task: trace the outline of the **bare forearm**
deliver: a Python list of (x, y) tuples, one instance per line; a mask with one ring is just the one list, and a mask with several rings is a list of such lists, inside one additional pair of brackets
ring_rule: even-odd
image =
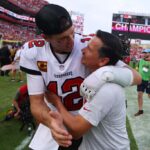
[[(47, 97), (51, 102), (52, 103), (53, 103), (60, 113), (62, 118), (63, 118), (63, 121), (69, 132), (75, 139), (78, 139), (79, 138), (92, 127), (92, 125), (80, 115), (76, 115), (76, 116), (71, 114), (71, 113), (67, 111), (65, 107), (63, 105), (60, 98), (53, 93), (47, 93)], [(57, 118), (58, 120), (58, 117)], [(59, 120), (60, 122), (60, 119)]]
[(13, 100), (13, 104), (14, 106), (17, 110), (18, 112), (20, 109), (17, 102), (15, 101), (17, 100)]
[[(81, 137), (87, 130), (87, 128), (83, 125), (82, 127), (82, 123), (83, 124), (87, 121), (83, 120), (83, 119), (80, 115), (76, 115), (76, 116), (71, 114), (71, 113), (66, 110), (66, 109), (60, 101), (59, 100), (56, 106), (58, 110), (61, 114), (63, 117), (64, 123), (67, 128), (69, 132), (74, 138), (75, 139), (77, 139)], [(89, 126), (91, 126), (90, 124)]]
[(39, 97), (31, 96), (30, 95), (30, 100), (31, 104), (30, 105), (31, 111), (33, 115), (37, 121), (37, 122), (42, 123), (48, 127), (50, 127), (50, 123), (51, 119), (49, 115), (49, 112), (50, 110), (44, 101), (44, 96), (42, 101)]
[(128, 68), (132, 71), (133, 75), (133, 80), (132, 85), (136, 85), (141, 84), (142, 80), (141, 75), (134, 69), (128, 66)]

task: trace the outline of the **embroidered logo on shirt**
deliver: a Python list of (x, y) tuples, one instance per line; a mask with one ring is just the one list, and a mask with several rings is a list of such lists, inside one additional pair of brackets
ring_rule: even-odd
[(47, 72), (47, 62), (45, 61), (37, 61), (37, 65), (40, 71)]

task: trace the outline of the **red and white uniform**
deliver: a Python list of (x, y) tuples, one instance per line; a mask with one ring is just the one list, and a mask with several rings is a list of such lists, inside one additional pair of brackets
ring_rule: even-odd
[(81, 63), (82, 52), (81, 49), (86, 46), (86, 42), (81, 42), (81, 37), (77, 35), (76, 34), (73, 50), (63, 63), (59, 62), (58, 58), (57, 57), (53, 52), (50, 47), (49, 43), (43, 40), (41, 40), (31, 41), (25, 44), (23, 52), (22, 52), (20, 64), (22, 70), (29, 74), (38, 76), (39, 77), (35, 80), (39, 83), (34, 86), (34, 80), (32, 83), (28, 81), (29, 93), (31, 95), (40, 94), (45, 92), (45, 84), (47, 89), (47, 90), (51, 91), (62, 97), (62, 100), (64, 104), (69, 111), (75, 111), (80, 109), (83, 103), (82, 104), (82, 99), (79, 93), (79, 91), (80, 85), (86, 76), (87, 72), (85, 68)]

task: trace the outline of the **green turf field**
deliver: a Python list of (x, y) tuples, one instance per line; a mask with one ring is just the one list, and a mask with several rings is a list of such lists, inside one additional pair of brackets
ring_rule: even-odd
[[(19, 130), (22, 124), (22, 122), (16, 119), (10, 119), (12, 120), (2, 122), (0, 122), (0, 149), (3, 150), (15, 150), (15, 149), (23, 140), (24, 139), (28, 136), (27, 130), (24, 127), (23, 131), (21, 131)], [(23, 83), (16, 82), (12, 82), (10, 81), (10, 77), (4, 76), (6, 77), (0, 77), (0, 121), (1, 121), (3, 120), (7, 112), (12, 106), (12, 101), (19, 86), (20, 87)], [(24, 150), (28, 148), (23, 149)]]
[(150, 130), (149, 125), (150, 127), (150, 100), (147, 95), (148, 94), (144, 93), (143, 98), (143, 106), (144, 114), (137, 117), (134, 116), (134, 115), (138, 110), (138, 106), (137, 93), (136, 86), (133, 86), (126, 89), (127, 95), (128, 105), (127, 112), (128, 118), (130, 121), (131, 126), (132, 124), (132, 131), (136, 140), (139, 150), (150, 150), (150, 135), (149, 137)]
[[(2, 122), (4, 123), (0, 123), (0, 149), (3, 150), (15, 150), (17, 146), (21, 143), (23, 139), (24, 139), (29, 136), (28, 135), (27, 131), (24, 128), (24, 130), (20, 132), (19, 129), (21, 126), (21, 122), (15, 119), (11, 119), (13, 120)], [(12, 82), (10, 81), (10, 77), (1, 77), (0, 75), (0, 119), (1, 121), (4, 117), (8, 109), (11, 107), (12, 101), (18, 87), (24, 83)], [(127, 118), (127, 128), (130, 140), (131, 146), (131, 150), (138, 150), (135, 140), (130, 127), (129, 121)], [(17, 149), (18, 150), (26, 150), (28, 149), (27, 146), (25, 148)]]

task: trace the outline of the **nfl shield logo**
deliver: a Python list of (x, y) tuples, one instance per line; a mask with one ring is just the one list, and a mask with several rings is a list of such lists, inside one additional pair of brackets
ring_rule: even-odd
[(64, 65), (61, 64), (59, 67), (59, 68), (61, 71), (64, 70)]

